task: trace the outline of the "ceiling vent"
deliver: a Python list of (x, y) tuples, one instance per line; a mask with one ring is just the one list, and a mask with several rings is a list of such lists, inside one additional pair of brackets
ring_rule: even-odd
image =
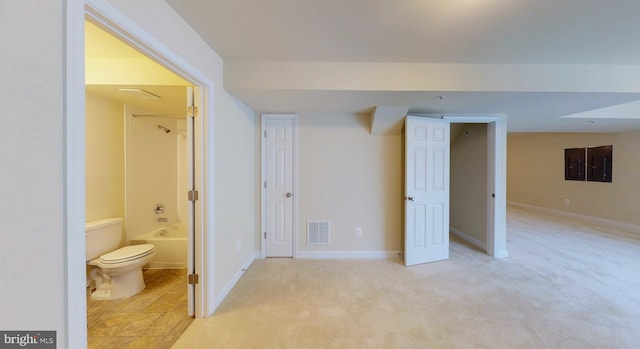
[(329, 244), (330, 240), (330, 221), (308, 221), (307, 224), (308, 245), (325, 245)]
[(147, 91), (137, 88), (119, 88), (118, 90), (121, 92), (128, 93), (136, 96), (142, 99), (160, 100), (162, 98), (158, 96)]

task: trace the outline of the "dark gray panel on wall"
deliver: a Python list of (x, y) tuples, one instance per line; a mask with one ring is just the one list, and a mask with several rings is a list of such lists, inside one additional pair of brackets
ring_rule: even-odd
[(585, 181), (585, 148), (570, 148), (565, 150), (565, 180), (570, 180)]
[(607, 146), (591, 147), (587, 148), (587, 181), (608, 182), (612, 182), (612, 144)]

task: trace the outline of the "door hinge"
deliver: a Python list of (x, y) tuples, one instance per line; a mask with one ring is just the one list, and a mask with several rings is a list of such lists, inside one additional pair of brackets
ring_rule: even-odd
[(267, 138), (267, 132), (265, 129), (264, 134), (264, 138)]
[(264, 186), (265, 190), (267, 187), (267, 183), (268, 182), (264, 181)]
[(195, 106), (189, 106), (187, 109), (187, 117), (197, 117), (198, 115), (198, 108)]
[(198, 200), (198, 191), (196, 190), (192, 190), (188, 191), (188, 201), (190, 201), (194, 202)]
[(199, 280), (198, 274), (194, 274), (189, 274), (188, 277), (188, 283), (189, 285), (193, 285), (198, 284)]
[(264, 239), (268, 238), (267, 237), (267, 232), (264, 232)]

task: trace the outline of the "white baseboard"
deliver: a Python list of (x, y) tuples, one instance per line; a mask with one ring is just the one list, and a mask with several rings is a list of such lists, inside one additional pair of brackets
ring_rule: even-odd
[(486, 243), (484, 243), (470, 235), (452, 227), (449, 227), (449, 231), (454, 235), (485, 251), (487, 250)]
[(243, 264), (241, 268), (236, 273), (233, 278), (229, 281), (221, 291), (215, 298), (215, 304), (214, 309), (217, 309), (222, 302), (227, 296), (231, 291), (236, 284), (240, 279), (244, 273), (250, 266), (256, 258), (256, 254), (254, 251), (250, 256)]
[(603, 227), (619, 230), (636, 234), (640, 234), (640, 225), (631, 224), (612, 220), (563, 211), (541, 207), (511, 201), (507, 201), (507, 205), (518, 207), (564, 218), (568, 218)]
[(505, 249), (502, 249), (498, 250), (494, 256), (494, 257), (499, 259), (503, 258), (507, 258), (509, 255), (507, 250)]
[(401, 251), (330, 251), (298, 251), (296, 253), (296, 258), (305, 259), (390, 259), (399, 258), (399, 254)]

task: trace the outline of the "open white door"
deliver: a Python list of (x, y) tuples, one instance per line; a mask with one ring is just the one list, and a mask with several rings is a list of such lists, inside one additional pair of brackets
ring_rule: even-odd
[(197, 277), (195, 269), (195, 239), (196, 217), (196, 210), (197, 192), (195, 186), (196, 181), (195, 160), (195, 121), (196, 113), (194, 112), (195, 98), (193, 87), (187, 87), (186, 92), (187, 123), (187, 171), (186, 175), (188, 192), (187, 196), (188, 202), (187, 221), (187, 234), (188, 238), (187, 245), (187, 273), (188, 277), (187, 284), (188, 310), (188, 316), (195, 316), (195, 297)]
[(405, 235), (405, 265), (408, 266), (442, 260), (449, 258), (449, 212), (450, 126), (449, 121), (423, 117), (407, 116), (405, 124)]

